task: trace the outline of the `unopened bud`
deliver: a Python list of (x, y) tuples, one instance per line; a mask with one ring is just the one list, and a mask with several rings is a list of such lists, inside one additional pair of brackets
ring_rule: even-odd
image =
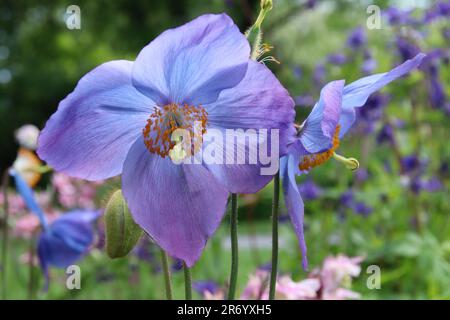
[(105, 224), (106, 252), (110, 258), (118, 258), (126, 256), (134, 247), (144, 232), (134, 221), (129, 210), (125, 200), (122, 195), (121, 190), (117, 190), (109, 200), (105, 210)]

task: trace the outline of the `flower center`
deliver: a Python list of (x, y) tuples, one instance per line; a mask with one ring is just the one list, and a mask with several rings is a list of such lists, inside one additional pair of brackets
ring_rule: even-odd
[(149, 117), (143, 131), (144, 142), (148, 150), (152, 153), (157, 154), (163, 158), (171, 154), (171, 150), (175, 148), (177, 154), (183, 153), (183, 158), (193, 154), (198, 151), (201, 145), (203, 135), (206, 131), (207, 113), (205, 109), (201, 106), (191, 106), (186, 104), (182, 105), (172, 103), (160, 108), (155, 108), (154, 112)]
[(324, 163), (328, 160), (333, 156), (334, 152), (339, 146), (340, 142), (339, 137), (340, 125), (337, 125), (333, 136), (332, 143), (332, 147), (324, 152), (313, 154), (311, 154), (304, 156), (302, 161), (299, 166), (300, 170), (308, 170)]

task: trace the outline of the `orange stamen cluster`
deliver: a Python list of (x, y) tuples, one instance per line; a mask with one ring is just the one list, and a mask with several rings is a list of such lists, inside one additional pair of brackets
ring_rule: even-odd
[(326, 151), (320, 153), (308, 155), (304, 156), (302, 161), (299, 166), (300, 170), (308, 170), (324, 163), (332, 157), (334, 152), (339, 146), (340, 142), (339, 137), (340, 125), (337, 125), (332, 141), (332, 147)]
[[(143, 130), (144, 142), (148, 150), (152, 153), (157, 154), (163, 158), (165, 158), (177, 143), (172, 140), (172, 134), (175, 130), (180, 129), (188, 130), (191, 138), (191, 151), (193, 154), (199, 150), (199, 141), (204, 133), (206, 132), (207, 114), (206, 110), (201, 106), (192, 106), (185, 104), (181, 106), (174, 103), (170, 103), (161, 108), (156, 108), (147, 121), (147, 123)], [(201, 123), (201, 135), (199, 138), (194, 131), (194, 126), (196, 122)]]

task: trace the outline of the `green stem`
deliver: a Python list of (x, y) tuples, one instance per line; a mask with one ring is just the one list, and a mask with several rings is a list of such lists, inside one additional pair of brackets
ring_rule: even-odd
[(4, 174), (2, 180), (3, 203), (3, 209), (4, 213), (3, 214), (2, 225), (3, 229), (2, 248), (2, 260), (1, 265), (3, 269), (1, 273), (2, 274), (1, 279), (2, 298), (4, 301), (7, 297), (7, 287), (6, 283), (7, 279), (7, 272), (9, 235), (9, 225), (8, 227), (9, 213), (8, 192), (9, 173), (9, 169), (6, 169)]
[(276, 282), (277, 278), (278, 258), (278, 227), (279, 205), (280, 179), (279, 171), (274, 178), (274, 192), (273, 196), (272, 217), (272, 260), (270, 281), (269, 294), (269, 299), (272, 300), (275, 298)]
[(162, 248), (161, 250), (161, 255), (162, 267), (164, 275), (166, 294), (167, 301), (168, 300), (172, 300), (173, 298), (172, 285), (171, 281), (171, 277), (168, 260), (168, 257), (166, 253)]
[(233, 193), (231, 195), (231, 212), (230, 221), (231, 251), (231, 270), (229, 284), (228, 300), (234, 300), (236, 291), (238, 272), (238, 237), (237, 233), (238, 215), (238, 209), (237, 194)]
[(184, 261), (183, 264), (184, 273), (185, 287), (185, 299), (188, 300), (192, 300), (192, 278), (190, 269), (189, 269), (185, 263)]
[(29, 269), (28, 290), (28, 299), (31, 300), (34, 298), (34, 263), (35, 247), (34, 235), (31, 235), (29, 245)]

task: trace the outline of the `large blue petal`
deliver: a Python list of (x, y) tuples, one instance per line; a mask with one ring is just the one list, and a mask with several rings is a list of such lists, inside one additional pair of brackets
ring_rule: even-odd
[[(268, 163), (262, 164), (259, 155), (260, 149), (263, 143), (270, 155), (271, 147), (272, 130), (278, 130), (278, 138), (274, 141), (278, 146), (280, 155), (285, 154), (288, 142), (293, 141), (295, 134), (295, 130), (292, 125), (294, 118), (294, 103), (289, 94), (267, 67), (260, 63), (254, 61), (250, 61), (245, 77), (236, 87), (223, 90), (215, 102), (204, 106), (208, 113), (208, 129), (217, 129), (222, 133), (222, 137), (226, 137), (226, 129), (236, 129), (247, 130), (247, 139), (237, 140), (236, 142), (223, 139), (223, 164), (205, 164), (221, 183), (225, 184), (230, 192), (241, 193), (254, 193), (263, 187), (271, 180), (272, 176), (261, 175), (261, 167), (267, 167)], [(231, 155), (236, 159), (237, 150), (246, 156), (246, 164), (236, 164), (236, 160), (232, 160)], [(249, 164), (249, 152), (254, 152), (253, 156), (257, 155), (257, 164)], [(207, 141), (210, 134), (209, 130), (203, 140)], [(203, 147), (208, 148), (207, 142)], [(261, 129), (265, 129), (266, 135)]]
[[(259, 149), (259, 142), (270, 144), (267, 154), (271, 154), (270, 143), (271, 136), (269, 134), (267, 138), (259, 139), (257, 134), (243, 134), (233, 142), (229, 142), (226, 138), (226, 130), (218, 127), (207, 131), (203, 138), (203, 148), (201, 161), (197, 153), (195, 157), (198, 163), (202, 162), (205, 167), (215, 176), (219, 183), (225, 186), (229, 192), (238, 193), (255, 193), (261, 189), (272, 180), (273, 176), (278, 170), (279, 157), (269, 158), (271, 162), (262, 164), (258, 158)], [(214, 162), (205, 159), (211, 154), (220, 161)], [(277, 139), (275, 143), (280, 143)], [(261, 170), (267, 170), (266, 172)]]
[(377, 74), (362, 78), (344, 87), (342, 102), (342, 107), (344, 112), (341, 117), (340, 124), (341, 125), (340, 136), (341, 137), (347, 132), (355, 120), (355, 115), (353, 110), (349, 110), (356, 107), (360, 107), (364, 105), (371, 94), (379, 90), (386, 85), (400, 77), (406, 74), (413, 69), (419, 66), (426, 54), (419, 53), (413, 58), (396, 67), (390, 71), (385, 73)]
[(341, 114), (342, 96), (342, 91), (345, 83), (342, 79), (328, 83), (321, 91), (320, 98), (305, 121), (300, 133), (300, 140), (307, 151), (311, 153), (315, 153), (326, 150), (332, 147), (332, 140)]
[(133, 63), (129, 61), (112, 61), (101, 65), (84, 76), (79, 82), (74, 91), (61, 102), (56, 113), (51, 117), (40, 135), (38, 153), (40, 157), (56, 170), (64, 172), (72, 176), (92, 180), (104, 179), (120, 174), (127, 153), (132, 144), (142, 132), (154, 104), (150, 99), (140, 93), (131, 83), (131, 70)]
[(41, 225), (44, 229), (48, 229), (48, 223), (45, 217), (44, 213), (36, 201), (33, 190), (29, 186), (26, 182), (21, 176), (15, 169), (10, 169), (10, 174), (14, 179), (17, 190), (24, 200), (25, 203), (30, 211), (38, 216)]
[(250, 52), (250, 48), (247, 40), (230, 18), (224, 14), (216, 15), (208, 14), (203, 15), (184, 25), (174, 29), (167, 30), (155, 39), (140, 52), (135, 62), (133, 70), (133, 82), (138, 89), (160, 105), (164, 105), (168, 103), (187, 103), (193, 105), (205, 104), (215, 101), (222, 90), (234, 86), (240, 82), (245, 75)]
[(302, 254), (302, 265), (305, 270), (308, 270), (307, 249), (304, 234), (304, 206), (302, 198), (299, 192), (295, 177), (295, 176), (298, 171), (298, 164), (299, 160), (296, 155), (291, 154), (281, 159), (281, 165), (280, 172), (282, 180), (283, 192), (286, 206), (297, 237)]
[(188, 266), (192, 266), (200, 256), (208, 238), (212, 235), (217, 228), (225, 212), (228, 193), (207, 169), (200, 164), (184, 165), (176, 165), (168, 157), (164, 159), (154, 154), (149, 153), (144, 144), (143, 139), (138, 139), (132, 147), (124, 165), (122, 177), (122, 190), (134, 219), (169, 255), (184, 260)]

